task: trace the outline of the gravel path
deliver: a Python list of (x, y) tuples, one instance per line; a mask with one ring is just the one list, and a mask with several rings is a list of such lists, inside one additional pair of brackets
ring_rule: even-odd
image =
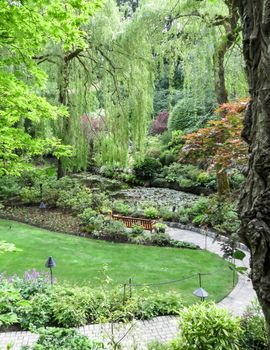
[[(124, 350), (146, 350), (149, 342), (156, 340), (161, 342), (165, 342), (175, 338), (177, 331), (177, 317), (158, 317), (148, 321), (137, 321), (133, 324), (129, 325), (125, 325), (117, 324), (113, 326), (109, 324), (99, 325), (89, 325), (78, 328), (81, 333), (93, 339), (107, 342), (111, 340), (118, 341), (123, 338), (121, 342)], [(224, 307), (234, 315), (238, 316), (242, 314), (249, 303), (256, 297), (250, 281), (246, 276), (239, 275), (238, 280), (238, 284), (230, 294), (217, 305)], [(198, 233), (192, 231), (173, 228), (168, 228), (168, 232), (172, 238), (195, 243), (201, 247), (222, 256), (219, 243), (208, 237), (206, 241), (204, 236)], [(37, 339), (36, 335), (29, 332), (10, 332), (6, 333), (0, 333), (0, 349), (6, 349), (8, 344), (13, 344), (12, 350), (20, 350), (22, 345), (27, 345), (32, 346)], [(247, 253), (243, 263), (236, 263), (240, 266), (248, 266), (249, 254)]]

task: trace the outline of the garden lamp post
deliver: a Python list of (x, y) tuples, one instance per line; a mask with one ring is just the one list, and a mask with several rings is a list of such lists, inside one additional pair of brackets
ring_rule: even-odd
[(200, 273), (198, 274), (199, 280), (199, 289), (196, 290), (192, 293), (196, 296), (202, 300), (200, 301), (204, 301), (207, 296), (208, 298), (208, 292), (202, 288), (202, 274)]
[[(43, 195), (42, 184), (39, 184), (40, 194), (40, 200), (39, 209), (43, 212), (44, 209), (46, 209), (46, 205), (43, 201)], [(42, 222), (44, 220), (43, 218)]]
[(42, 223), (44, 220), (44, 215), (46, 207), (45, 203), (41, 200), (39, 207), (40, 210), (42, 215)]
[(206, 291), (202, 288), (201, 287), (192, 293), (194, 294), (194, 295), (201, 299), (201, 301), (204, 301), (205, 299), (206, 297), (207, 299), (208, 295), (207, 291)]
[(42, 212), (45, 208), (46, 210), (46, 206), (44, 202), (42, 201), (41, 201), (39, 207), (40, 210), (41, 208)]
[(50, 256), (49, 256), (45, 264), (45, 267), (50, 269), (50, 274), (51, 286), (53, 283), (53, 279), (52, 268), (56, 267), (56, 263), (52, 257)]

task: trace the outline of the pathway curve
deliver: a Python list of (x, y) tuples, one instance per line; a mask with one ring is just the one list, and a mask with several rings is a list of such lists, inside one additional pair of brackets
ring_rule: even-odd
[[(129, 325), (116, 324), (113, 328), (110, 324), (96, 325), (89, 325), (78, 328), (81, 333), (93, 339), (107, 342), (113, 339), (117, 341), (123, 338), (121, 342), (124, 350), (146, 350), (148, 342), (155, 341), (166, 342), (176, 337), (177, 333), (177, 317), (167, 316), (161, 316), (148, 321), (137, 321), (133, 324)], [(237, 285), (229, 295), (217, 305), (221, 307), (224, 307), (234, 315), (241, 315), (247, 306), (256, 297), (250, 281), (246, 276), (239, 275)], [(208, 250), (222, 256), (222, 253), (218, 242), (213, 242), (213, 239), (208, 237), (206, 242), (204, 236), (198, 233), (192, 231), (173, 228), (168, 228), (168, 232), (172, 238), (194, 243), (205, 249), (206, 244)], [(20, 350), (23, 345), (33, 346), (38, 336), (29, 332), (8, 332), (6, 333), (0, 333), (0, 349), (6, 349), (8, 344), (13, 344), (12, 350)], [(249, 264), (249, 254), (247, 253), (243, 263), (247, 267)], [(239, 265), (243, 265), (241, 261)]]

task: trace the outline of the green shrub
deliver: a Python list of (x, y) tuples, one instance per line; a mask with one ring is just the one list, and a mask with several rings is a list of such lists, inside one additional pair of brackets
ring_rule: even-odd
[(139, 180), (148, 180), (152, 179), (155, 175), (157, 173), (158, 173), (161, 167), (161, 164), (157, 159), (149, 157), (147, 157), (142, 161), (138, 161), (140, 162), (135, 163), (134, 167), (134, 171), (136, 176)]
[(240, 319), (231, 317), (225, 309), (217, 308), (214, 303), (203, 303), (201, 304), (196, 304), (188, 308), (185, 308), (180, 311), (180, 328), (179, 337), (174, 349), (181, 350), (196, 350), (201, 349), (218, 350), (238, 350), (239, 348), (242, 332), (240, 323)]
[(159, 134), (154, 136), (150, 136), (147, 138), (146, 153), (146, 157), (155, 158), (159, 158), (160, 155), (162, 151), (162, 145)]
[(239, 172), (235, 172), (230, 178), (230, 184), (233, 189), (237, 189), (241, 188), (241, 187), (245, 181), (246, 177), (241, 173)]
[(144, 211), (144, 215), (145, 217), (153, 219), (158, 217), (159, 213), (157, 209), (154, 207), (147, 207), (149, 208), (145, 208)]
[(108, 211), (110, 208), (110, 202), (108, 196), (103, 192), (93, 192), (92, 195), (92, 203), (91, 207), (95, 210), (103, 212)]
[(6, 201), (13, 199), (17, 199), (19, 195), (21, 188), (17, 177), (8, 175), (0, 177), (0, 200), (5, 202)]
[(191, 206), (185, 206), (178, 208), (176, 214), (175, 214), (179, 222), (183, 224), (186, 224), (191, 221), (190, 220), (189, 218), (191, 215)]
[(173, 163), (177, 161), (178, 159), (176, 154), (171, 150), (166, 150), (160, 155), (159, 159), (162, 165), (164, 166), (168, 166)]
[(189, 222), (189, 217), (187, 216), (183, 216), (183, 215), (178, 218), (179, 223), (184, 224), (182, 225), (187, 225)]
[(68, 209), (69, 209), (75, 212), (79, 213), (83, 212), (86, 208), (90, 207), (92, 203), (92, 195), (91, 190), (86, 187), (79, 186), (75, 186), (72, 190), (60, 190), (56, 204), (59, 208)]
[(149, 343), (147, 347), (148, 350), (170, 350), (171, 348), (171, 346), (167, 344), (160, 343), (156, 341), (152, 341), (154, 342)]
[(137, 235), (139, 235), (143, 233), (144, 231), (143, 227), (140, 225), (133, 225), (132, 228), (131, 233), (136, 236)]
[(83, 219), (86, 221), (87, 220), (87, 223), (84, 224), (84, 230), (89, 233), (92, 233), (96, 231), (101, 231), (103, 227), (105, 218), (103, 217), (105, 216), (98, 214), (100, 215), (92, 216), (88, 216), (88, 218), (86, 219), (87, 218)]
[(158, 222), (154, 224), (154, 228), (155, 232), (160, 233), (165, 233), (167, 226), (167, 225), (161, 222)]
[(205, 197), (201, 196), (193, 205), (191, 208), (191, 213), (193, 217), (200, 215), (205, 214), (208, 212), (210, 205), (210, 201), (208, 197)]
[(167, 182), (176, 182), (182, 187), (193, 187), (200, 186), (209, 187), (214, 180), (214, 185), (216, 185), (215, 177), (208, 173), (201, 170), (196, 166), (189, 164), (173, 163), (163, 169), (162, 174)]
[(30, 329), (43, 327), (48, 326), (53, 324), (53, 316), (52, 301), (51, 296), (52, 298), (52, 293), (38, 293), (31, 298), (28, 305), (21, 307), (18, 311), (19, 318), (21, 327), (28, 330)]
[(121, 180), (130, 184), (140, 184), (136, 178), (135, 174), (131, 173), (125, 173), (121, 174)]
[(57, 325), (63, 327), (67, 328), (79, 326), (83, 325), (87, 323), (87, 306), (91, 301), (91, 297), (83, 288), (79, 288), (73, 287), (72, 290), (64, 289), (56, 287), (53, 295), (51, 304), (53, 313), (53, 319)]
[(189, 242), (173, 240), (170, 241), (170, 246), (178, 248), (189, 249), (199, 249), (199, 247), (193, 243)]
[(171, 292), (161, 293), (158, 292), (154, 293), (147, 289), (145, 289), (133, 295), (135, 302), (132, 307), (136, 307), (132, 312), (136, 319), (146, 320), (157, 316), (162, 314), (165, 315), (178, 315), (180, 311), (183, 307), (183, 303), (181, 298), (179, 294), (175, 292)]
[(191, 180), (195, 185), (197, 178), (197, 177), (200, 172), (198, 168), (192, 165), (188, 165), (177, 163), (173, 163), (169, 166), (164, 168), (163, 173), (164, 176), (167, 181), (172, 182), (179, 182), (184, 179), (186, 179)]
[(170, 236), (166, 233), (155, 233), (151, 235), (151, 243), (158, 246), (169, 246), (171, 241), (171, 240)]
[(39, 338), (35, 345), (34, 344), (33, 350), (97, 350), (106, 349), (102, 343), (90, 340), (89, 338), (80, 334), (77, 330), (73, 329), (54, 328), (49, 328), (39, 330)]
[(145, 209), (149, 207), (154, 207), (156, 208), (157, 203), (153, 201), (149, 200), (146, 200), (140, 203), (140, 207), (143, 209)]
[(216, 196), (209, 197), (205, 197), (201, 196), (192, 206), (181, 208), (177, 211), (177, 216), (179, 221), (185, 224), (189, 221), (196, 225), (206, 225), (213, 228), (217, 231), (224, 234), (237, 232), (239, 228), (240, 222), (236, 209), (234, 204), (224, 200), (220, 201)]
[(122, 201), (118, 200), (120, 201), (114, 201), (112, 207), (114, 211), (120, 214), (125, 215), (126, 215), (126, 216), (130, 214), (132, 210), (131, 211), (130, 205), (127, 204)]
[(193, 186), (194, 184), (192, 180), (191, 179), (183, 178), (179, 177), (178, 180), (179, 185), (183, 188), (189, 188)]
[(171, 221), (174, 217), (175, 219), (175, 213), (173, 212), (171, 207), (167, 207), (163, 206), (159, 209), (159, 215), (162, 219), (166, 221)]
[(199, 226), (205, 224), (207, 221), (207, 216), (203, 214), (199, 214), (197, 215), (193, 218), (192, 223), (197, 226)]
[(33, 295), (28, 301), (22, 297), (18, 288), (18, 284), (4, 280), (0, 287), (0, 325), (7, 326), (15, 323), (19, 323), (23, 329), (31, 330), (49, 326), (68, 327), (74, 327), (90, 323), (108, 322), (116, 319), (119, 321), (130, 320), (134, 318), (145, 319), (161, 315), (176, 315), (182, 306), (181, 298), (178, 293), (169, 292), (162, 294), (149, 290), (134, 290), (131, 297), (127, 294), (125, 303), (123, 303), (123, 288), (117, 288), (105, 289), (105, 282), (101, 288), (55, 285), (47, 290)]
[(162, 187), (167, 187), (167, 185), (168, 185), (166, 180), (165, 179), (161, 177), (156, 177), (158, 178), (154, 178), (151, 183), (152, 186), (155, 187), (159, 187), (164, 188)]
[[(17, 313), (18, 309), (19, 308), (23, 301), (19, 291), (15, 289), (13, 285), (9, 284), (5, 281), (2, 282), (4, 282), (4, 286), (0, 289), (0, 326), (9, 326), (18, 322), (18, 317)], [(28, 303), (26, 300), (26, 304)]]
[(251, 304), (247, 309), (243, 316), (242, 315), (241, 323), (243, 330), (243, 334), (242, 345), (245, 350), (267, 350), (267, 329), (265, 319), (262, 313), (262, 310), (257, 300)]
[(85, 208), (87, 209), (84, 209), (83, 213), (79, 215), (80, 218), (83, 225), (87, 226), (88, 225), (93, 221), (91, 220), (97, 216), (97, 212), (94, 210), (90, 208)]
[(78, 180), (68, 177), (64, 177), (58, 180), (53, 176), (39, 176), (37, 171), (37, 178), (34, 177), (22, 184), (20, 194), (20, 199), (23, 204), (35, 204), (39, 203), (41, 198), (40, 189), (40, 184), (42, 184), (42, 198), (48, 207), (57, 207), (74, 211), (74, 212), (81, 213), (86, 208), (90, 207), (92, 204), (92, 194), (90, 189), (89, 189)]
[(105, 235), (108, 235), (112, 237), (115, 235), (125, 235), (126, 233), (126, 228), (124, 224), (120, 221), (116, 221), (110, 218), (105, 220), (101, 230)]
[(206, 184), (208, 184), (212, 179), (212, 178), (208, 172), (203, 172), (205, 171), (201, 172), (200, 172), (197, 177), (197, 182), (203, 185)]
[(142, 233), (144, 234), (137, 235), (133, 235), (127, 239), (129, 239), (129, 242), (139, 245), (145, 245), (150, 243), (151, 241), (151, 237), (150, 239), (149, 234), (148, 234)]
[(214, 212), (213, 210), (213, 213), (211, 217), (212, 222), (212, 226), (218, 231), (225, 234), (230, 233), (236, 233), (238, 230), (240, 226), (240, 220), (237, 212), (235, 207), (232, 204), (224, 202), (221, 206), (220, 211), (220, 215), (217, 215), (218, 211)]

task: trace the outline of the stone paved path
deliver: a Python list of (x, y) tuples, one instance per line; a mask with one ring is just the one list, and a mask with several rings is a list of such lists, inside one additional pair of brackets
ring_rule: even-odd
[[(156, 340), (161, 342), (165, 342), (175, 338), (177, 331), (177, 317), (166, 316), (155, 318), (149, 321), (138, 321), (131, 325), (116, 325), (112, 327), (110, 324), (98, 325), (89, 325), (78, 328), (81, 333), (93, 339), (107, 342), (113, 339), (117, 341), (124, 338), (121, 342), (124, 350), (146, 350), (149, 342)], [(241, 315), (249, 303), (256, 297), (250, 281), (246, 276), (240, 275), (238, 278), (238, 284), (230, 294), (222, 301), (217, 305), (227, 309), (234, 315)], [(208, 237), (206, 241), (204, 236), (198, 233), (191, 231), (172, 228), (168, 228), (168, 232), (172, 238), (195, 243), (201, 247), (222, 256), (219, 243)], [(33, 346), (38, 337), (30, 332), (11, 332), (7, 333), (0, 333), (0, 350), (6, 349), (7, 344), (13, 344), (12, 350), (20, 350), (23, 345)], [(248, 253), (243, 263), (247, 267), (248, 265), (249, 255)], [(132, 347), (137, 343), (137, 347)], [(239, 266), (243, 265), (240, 261)]]

